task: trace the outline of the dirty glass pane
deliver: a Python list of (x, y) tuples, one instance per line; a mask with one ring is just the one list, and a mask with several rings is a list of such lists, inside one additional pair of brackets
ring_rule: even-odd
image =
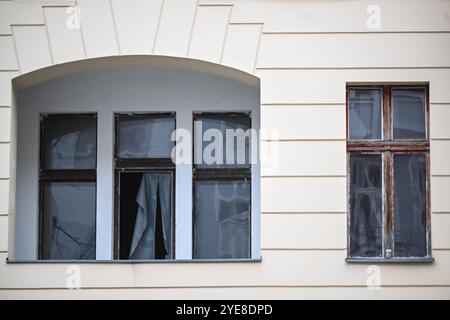
[(395, 214), (394, 225), (394, 255), (397, 257), (423, 257), (427, 255), (426, 236), (426, 159), (424, 155), (403, 154), (394, 156), (394, 210)]
[(175, 142), (170, 140), (172, 133), (175, 129), (175, 118), (170, 116), (165, 117), (150, 115), (132, 115), (128, 116), (124, 115), (118, 118), (117, 143), (117, 156), (120, 158), (170, 158), (173, 147), (175, 146)]
[(43, 162), (44, 169), (95, 169), (96, 165), (96, 132), (97, 120), (95, 115), (48, 115), (43, 119), (43, 124), (44, 164)]
[(426, 139), (425, 120), (425, 89), (421, 88), (415, 89), (392, 89), (393, 111), (393, 133), (394, 139)]
[(196, 116), (194, 125), (195, 139), (195, 163), (197, 167), (204, 168), (237, 167), (249, 166), (250, 162), (250, 136), (251, 120), (249, 114), (228, 114), (218, 113), (216, 114), (202, 114)]
[(250, 258), (250, 182), (244, 181), (198, 181), (195, 186), (195, 258), (200, 259), (213, 259), (246, 258)]
[(378, 154), (352, 154), (350, 157), (350, 225), (350, 236), (351, 240), (350, 247), (350, 255), (353, 257), (378, 257), (382, 256), (383, 208), (382, 192), (383, 188), (382, 156)]
[(350, 89), (348, 95), (349, 111), (349, 138), (353, 140), (377, 140), (381, 139), (382, 124), (381, 115), (381, 89)]
[(78, 259), (95, 260), (96, 255), (95, 251), (96, 239), (96, 217), (95, 182), (53, 182), (55, 183), (45, 183), (43, 191), (42, 244), (42, 259), (67, 260)]

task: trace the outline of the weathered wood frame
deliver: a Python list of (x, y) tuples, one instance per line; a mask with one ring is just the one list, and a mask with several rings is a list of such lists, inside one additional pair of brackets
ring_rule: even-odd
[[(431, 234), (430, 195), (430, 154), (429, 131), (429, 85), (425, 84), (409, 85), (347, 85), (346, 96), (347, 148), (347, 168), (348, 166), (347, 178), (350, 178), (349, 165), (350, 154), (355, 153), (369, 153), (382, 155), (383, 183), (383, 256), (370, 258), (366, 257), (353, 257), (350, 255), (351, 235), (348, 230), (347, 247), (347, 262), (366, 262), (370, 263), (377, 262), (432, 262)], [(424, 257), (394, 257), (394, 217), (395, 213), (394, 206), (394, 178), (393, 167), (394, 155), (398, 154), (421, 154), (425, 156), (426, 162), (426, 227), (427, 255)], [(382, 96), (382, 103), (381, 108), (382, 116), (382, 136), (380, 140), (351, 140), (349, 136), (349, 89), (379, 89)], [(425, 131), (426, 135), (425, 139), (393, 139), (393, 112), (392, 89), (398, 89), (418, 88), (425, 89)], [(350, 195), (349, 185), (347, 184), (347, 193), (348, 215), (347, 224), (350, 231)]]

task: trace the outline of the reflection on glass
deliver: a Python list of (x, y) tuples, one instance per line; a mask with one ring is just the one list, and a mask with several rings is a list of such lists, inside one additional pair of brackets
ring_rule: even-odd
[(351, 214), (350, 233), (351, 240), (350, 249), (350, 255), (354, 257), (378, 257), (382, 256), (382, 233), (383, 229), (382, 208), (382, 156), (378, 154), (354, 154), (350, 156), (350, 210)]
[[(219, 114), (204, 114), (196, 116), (194, 129), (195, 133), (196, 166), (203, 168), (234, 167), (242, 167), (250, 164), (250, 143), (251, 139), (250, 134), (251, 120), (248, 114)], [(198, 153), (201, 156), (197, 157)]]
[(165, 117), (150, 115), (133, 115), (127, 116), (123, 115), (118, 118), (117, 156), (120, 158), (170, 158), (174, 143), (171, 139), (172, 132), (175, 130), (175, 117)]
[(246, 258), (250, 258), (250, 183), (246, 181), (198, 181), (195, 187), (195, 251), (197, 259), (213, 259)]
[(42, 258), (56, 260), (85, 260), (94, 260), (96, 255), (95, 249), (96, 239), (96, 217), (95, 182), (53, 182), (44, 184), (43, 197), (43, 214), (42, 235), (43, 245)]
[(397, 257), (423, 257), (427, 255), (426, 238), (426, 160), (424, 155), (403, 154), (394, 156), (394, 210), (395, 214), (394, 231), (394, 255)]
[(44, 169), (95, 169), (96, 165), (96, 129), (97, 123), (96, 116), (62, 115), (47, 115), (44, 119), (43, 125), (44, 127)]
[(349, 137), (353, 140), (377, 140), (381, 139), (381, 89), (350, 89), (348, 94), (349, 104)]
[(393, 111), (393, 135), (394, 139), (422, 139), (426, 138), (425, 123), (425, 89), (421, 88), (415, 89), (392, 89)]

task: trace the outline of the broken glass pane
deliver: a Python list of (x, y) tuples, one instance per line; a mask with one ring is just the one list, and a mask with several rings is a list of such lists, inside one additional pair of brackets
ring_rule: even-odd
[(382, 167), (382, 156), (378, 154), (352, 154), (350, 157), (350, 225), (350, 236), (351, 240), (350, 249), (350, 255), (353, 257), (378, 257), (382, 256), (383, 208), (382, 192), (383, 188)]
[(397, 257), (423, 257), (427, 255), (426, 226), (426, 159), (424, 155), (404, 154), (394, 156), (394, 210), (395, 214), (394, 231), (394, 255)]
[(195, 255), (197, 259), (213, 259), (246, 258), (250, 258), (250, 182), (244, 181), (198, 181), (195, 187)]
[(42, 258), (54, 260), (95, 260), (96, 254), (95, 250), (96, 238), (96, 217), (95, 182), (53, 182), (44, 184), (43, 195), (43, 214), (42, 235), (43, 245)]
[(392, 89), (393, 111), (393, 133), (394, 139), (426, 139), (425, 124), (425, 89), (421, 88), (415, 89)]
[(348, 98), (349, 100), (349, 137), (353, 140), (377, 140), (381, 139), (381, 89), (350, 89)]
[(120, 158), (170, 158), (172, 150), (176, 143), (170, 140), (172, 133), (175, 129), (175, 118), (170, 116), (165, 117), (150, 115), (121, 115), (118, 119), (117, 156)]
[(96, 131), (97, 121), (95, 115), (88, 115), (84, 116), (76, 115), (47, 115), (44, 119), (43, 123), (44, 133), (44, 169), (95, 169), (96, 165)]

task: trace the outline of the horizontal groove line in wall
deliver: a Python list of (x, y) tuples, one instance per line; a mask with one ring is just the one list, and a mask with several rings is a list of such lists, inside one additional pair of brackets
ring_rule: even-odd
[(340, 139), (326, 138), (315, 139), (307, 138), (300, 138), (290, 139), (283, 138), (279, 139), (261, 139), (261, 142), (346, 142), (346, 139), (344, 138)]
[(432, 214), (437, 214), (441, 215), (442, 214), (443, 215), (450, 214), (450, 212), (433, 211)]
[(280, 102), (276, 102), (271, 103), (260, 103), (261, 106), (298, 106), (302, 107), (307, 106), (317, 106), (315, 105), (323, 106), (344, 106), (347, 104), (344, 102), (341, 103), (337, 102), (332, 102), (328, 103), (316, 102), (309, 103), (299, 102), (288, 102), (284, 103)]
[[(235, 288), (239, 289), (252, 288), (300, 288), (343, 288), (367, 288), (367, 285), (325, 285), (327, 284), (319, 285), (302, 285), (280, 284), (273, 284), (271, 285), (201, 285), (193, 286), (195, 285), (175, 286), (155, 286), (151, 287), (147, 286), (124, 286), (120, 287), (114, 286), (106, 287), (82, 287), (77, 290), (126, 290), (133, 289), (137, 290), (158, 289), (212, 289), (216, 288), (219, 289)], [(450, 288), (450, 284), (437, 285), (435, 284), (412, 285), (408, 284), (404, 285), (390, 285), (381, 285), (380, 288)], [(35, 288), (19, 287), (15, 288), (9, 287), (0, 287), (0, 290), (9, 291), (15, 290), (20, 291), (28, 290), (32, 291), (57, 290), (67, 290), (67, 287), (33, 287)]]
[(450, 143), (450, 137), (448, 138), (431, 138), (431, 141), (449, 141)]
[(410, 30), (406, 31), (265, 31), (261, 34), (266, 35), (300, 35), (317, 34), (330, 35), (341, 34), (345, 35), (350, 34), (431, 34), (450, 34), (450, 30), (431, 30), (427, 31), (419, 30)]
[(261, 175), (261, 178), (288, 178), (286, 179), (293, 178), (345, 178), (348, 176), (344, 174), (342, 175)]
[(445, 106), (450, 105), (450, 102), (430, 102), (430, 105), (443, 106)]
[(341, 174), (343, 175), (304, 175), (306, 174), (298, 175), (288, 175), (272, 174), (274, 175), (266, 174), (262, 174), (264, 175), (260, 175), (261, 179), (267, 179), (265, 180), (272, 179), (319, 179), (323, 178), (324, 179), (328, 179), (339, 178), (339, 179), (343, 178), (347, 178), (347, 175)]
[[(260, 105), (263, 106), (346, 106), (346, 102), (307, 102), (309, 103), (301, 102), (294, 102), (290, 101), (286, 102), (280, 102), (282, 101), (278, 102), (261, 102)], [(431, 105), (436, 104), (434, 105), (450, 104), (450, 103), (446, 102), (431, 102), (430, 100), (429, 104)], [(392, 82), (399, 83), (406, 82), (404, 83), (409, 83), (410, 81), (391, 81)], [(370, 84), (373, 82), (369, 81), (364, 81), (360, 83), (365, 83)], [(378, 83), (380, 82), (378, 81), (374, 81)], [(389, 83), (389, 81), (386, 81), (386, 83)], [(345, 89), (344, 87), (344, 91), (345, 93)]]
[[(42, 6), (40, 7), (45, 8), (56, 8), (73, 7), (74, 5), (74, 4), (65, 3), (57, 4), (56, 3), (50, 4), (44, 4), (46, 3), (40, 5)], [(75, 2), (75, 7), (77, 5)]]
[(45, 26), (45, 23), (16, 23), (18, 24), (14, 23), (9, 25), (12, 27), (24, 27), (31, 26), (29, 27), (34, 26)]
[(347, 251), (347, 248), (286, 248), (268, 247), (261, 247), (261, 250), (264, 251)]
[(450, 178), (450, 174), (431, 174), (431, 177), (444, 178)]
[(223, 4), (217, 3), (218, 4), (212, 3), (199, 3), (198, 6), (201, 7), (232, 7), (235, 5), (230, 3), (227, 4)]
[(346, 212), (297, 212), (299, 211), (293, 212), (282, 212), (266, 211), (262, 211), (261, 214), (268, 215), (335, 215), (346, 214)]
[(230, 22), (229, 25), (264, 25), (264, 23), (262, 22)]
[[(421, 70), (426, 69), (424, 70), (431, 69), (450, 69), (450, 66), (444, 66), (422, 67), (400, 67), (396, 66), (390, 67), (298, 67), (288, 66), (286, 67), (256, 67), (256, 71), (261, 70), (261, 71), (268, 70), (406, 70)], [(390, 81), (386, 81), (387, 83)]]

